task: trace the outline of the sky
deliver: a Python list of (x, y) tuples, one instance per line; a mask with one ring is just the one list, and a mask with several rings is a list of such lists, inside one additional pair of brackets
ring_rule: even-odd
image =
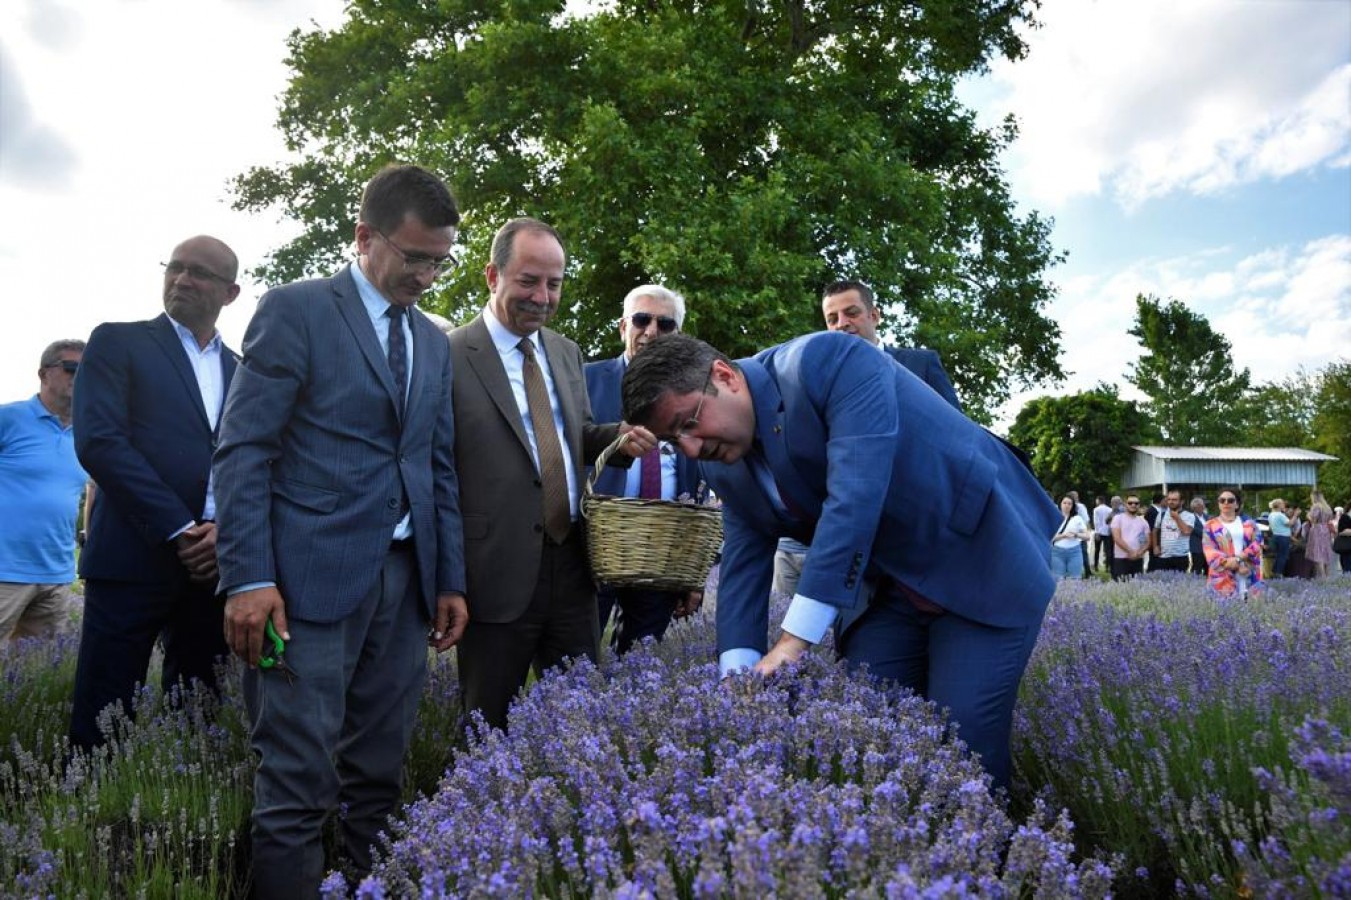
[[(1005, 426), (1028, 397), (1076, 392), (1106, 381), (1139, 398), (1122, 380), (1139, 345), (1129, 334), (1138, 293), (1183, 301), (1232, 342), (1236, 366), (1248, 368), (1258, 384), (1351, 358), (1351, 1), (1330, 0), (1044, 0), (1027, 58), (963, 83), (960, 94), (987, 124), (1014, 113), (1021, 133), (1002, 161), (1018, 208), (1054, 218), (1052, 242), (1069, 260), (1048, 272), (1058, 294), (1046, 312), (1060, 327), (1065, 381), (1018, 394), (997, 414)], [(147, 319), (161, 312), (162, 263), (181, 238), (206, 232), (227, 240), (247, 267), (296, 233), (286, 221), (230, 210), (229, 180), (246, 169), (288, 158), (274, 119), (287, 80), (285, 36), (293, 29), (340, 24), (344, 5), (337, 0), (11, 0), (0, 27), (0, 272), (11, 310), (0, 336), (0, 403), (32, 395), (41, 348), (57, 338), (84, 337), (101, 321)], [(263, 286), (245, 279), (239, 299), (222, 313), (219, 330), (236, 350)]]

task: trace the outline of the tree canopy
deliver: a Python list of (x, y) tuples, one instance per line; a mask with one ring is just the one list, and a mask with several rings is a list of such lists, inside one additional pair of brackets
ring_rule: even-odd
[(297, 161), (248, 171), (234, 182), (237, 208), (280, 210), (305, 228), (256, 272), (271, 282), (332, 270), (349, 247), (359, 189), (378, 167), (391, 160), (415, 162), (444, 174), (463, 207), (468, 264), (447, 278), (430, 304), (455, 321), (467, 321), (485, 302), (482, 270), (492, 232), (509, 216), (531, 214), (556, 225), (569, 243), (569, 280), (555, 325), (593, 354), (619, 350), (615, 324), (625, 292), (643, 282), (661, 282), (688, 297), (687, 330), (736, 356), (820, 327), (820, 288), (838, 278), (858, 278), (875, 287), (892, 339), (939, 350), (968, 410), (981, 420), (1013, 390), (1059, 377), (1059, 328), (1042, 314), (1054, 291), (1046, 272), (1063, 258), (1050, 245), (1048, 219), (1015, 211), (998, 161), (1016, 127), (981, 128), (953, 94), (957, 77), (982, 71), (996, 55), (1016, 60), (1026, 51), (1018, 30), (1031, 24), (1039, 0), (885, 0), (879, 3), (616, 0), (573, 15), (560, 0), (352, 0), (344, 24), (332, 31), (294, 32), (289, 39), (291, 78), (277, 121)]
[(1037, 479), (1058, 499), (1071, 489), (1079, 491), (1082, 499), (1113, 491), (1130, 461), (1134, 445), (1147, 443), (1154, 433), (1148, 418), (1135, 402), (1122, 400), (1114, 387), (1100, 384), (1093, 389), (1068, 396), (1035, 398), (1023, 406), (1010, 430), (1009, 440), (1029, 453)]
[(1248, 401), (1249, 370), (1235, 368), (1229, 340), (1212, 328), (1207, 319), (1174, 298), (1165, 304), (1151, 295), (1138, 295), (1135, 325), (1127, 332), (1139, 340), (1145, 352), (1132, 363), (1127, 379), (1148, 397), (1144, 408), (1165, 442), (1172, 445), (1225, 445), (1245, 442), (1245, 421), (1240, 411)]

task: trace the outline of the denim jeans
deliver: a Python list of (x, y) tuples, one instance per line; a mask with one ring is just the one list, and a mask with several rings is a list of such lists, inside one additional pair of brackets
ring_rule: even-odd
[(1066, 549), (1052, 544), (1050, 568), (1054, 578), (1078, 578), (1082, 576), (1083, 572), (1082, 552), (1078, 543)]

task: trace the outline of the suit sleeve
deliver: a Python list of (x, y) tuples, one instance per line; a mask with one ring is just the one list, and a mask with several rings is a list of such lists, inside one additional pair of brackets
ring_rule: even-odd
[(232, 380), (221, 421), (221, 435), (213, 466), (219, 523), (218, 556), (222, 591), (247, 583), (277, 580), (270, 515), (272, 496), (270, 470), (272, 462), (280, 457), (284, 431), (291, 418), (298, 396), (309, 377), (309, 337), (303, 321), (302, 299), (274, 290), (262, 297), (244, 338), (243, 357)]
[(443, 381), (442, 403), (437, 411), (431, 445), (431, 460), (438, 549), (436, 579), (437, 594), (452, 593), (466, 594), (466, 582), (463, 525), (459, 504), (459, 489), (454, 457), (454, 422), (451, 360), (448, 348), (440, 376)]
[(73, 430), (78, 459), (90, 476), (138, 530), (148, 545), (157, 547), (199, 516), (202, 510), (191, 510), (132, 441), (131, 411), (134, 407), (131, 349), (123, 335), (102, 324), (93, 331), (83, 354), (73, 401)]
[[(578, 406), (582, 413), (582, 452), (585, 471), (579, 474), (584, 481), (598, 456), (618, 435), (618, 423), (595, 424), (587, 388), (587, 381), (585, 377), (581, 381), (582, 391)], [(632, 458), (619, 454), (613, 454), (607, 465), (627, 468), (632, 465)], [(583, 359), (579, 348), (573, 345), (578, 371), (584, 371)]]
[(893, 363), (864, 343), (853, 346), (824, 341), (803, 354), (800, 389), (826, 424), (826, 497), (798, 587), (800, 595), (844, 608), (852, 608), (857, 601), (886, 500), (889, 495), (900, 420)]
[(771, 589), (777, 537), (758, 530), (726, 504), (723, 508), (724, 539), (716, 611), (717, 647), (719, 654), (742, 648), (754, 649), (762, 657), (767, 651), (769, 594)]

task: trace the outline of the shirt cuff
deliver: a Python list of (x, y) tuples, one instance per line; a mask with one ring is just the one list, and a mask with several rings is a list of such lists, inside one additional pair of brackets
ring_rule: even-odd
[(735, 672), (749, 670), (762, 659), (762, 654), (751, 648), (733, 648), (722, 653), (719, 658), (720, 675), (725, 677)]
[(197, 524), (195, 521), (189, 521), (171, 534), (168, 538), (166, 542), (172, 542), (179, 536)]
[(797, 593), (793, 598), (782, 624), (782, 630), (812, 644), (819, 644), (840, 613), (837, 607), (809, 598)]
[(244, 592), (269, 587), (276, 587), (275, 581), (258, 581), (256, 582), (251, 582), (230, 588), (227, 592), (227, 596), (231, 597)]

